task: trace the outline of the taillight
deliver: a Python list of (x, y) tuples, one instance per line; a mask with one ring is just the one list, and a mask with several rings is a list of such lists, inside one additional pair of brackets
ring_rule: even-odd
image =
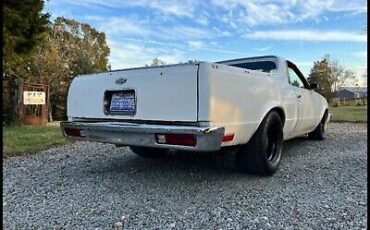
[(72, 128), (66, 128), (64, 129), (65, 135), (70, 136), (80, 137), (84, 137), (85, 135), (84, 131), (80, 129)]
[(228, 133), (230, 134), (225, 134), (223, 138), (222, 142), (225, 142), (232, 141), (234, 137), (234, 133)]
[(192, 134), (156, 134), (156, 142), (160, 144), (178, 145), (189, 146), (196, 146), (197, 141), (195, 136)]

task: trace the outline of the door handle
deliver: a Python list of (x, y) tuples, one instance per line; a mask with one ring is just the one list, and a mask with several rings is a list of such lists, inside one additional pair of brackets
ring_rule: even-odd
[(297, 95), (297, 98), (301, 98), (303, 96), (301, 95)]

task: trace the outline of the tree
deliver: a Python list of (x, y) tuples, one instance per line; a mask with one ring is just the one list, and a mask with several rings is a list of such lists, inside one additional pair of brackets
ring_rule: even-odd
[(4, 17), (3, 26), (3, 69), (5, 74), (15, 74), (14, 67), (18, 65), (26, 56), (31, 54), (44, 39), (48, 28), (50, 14), (42, 13), (44, 5), (44, 0), (25, 0), (19, 1), (9, 0), (5, 0), (3, 8)]
[(3, 119), (8, 122), (13, 121), (17, 117), (17, 113), (15, 109), (16, 100), (15, 96), (15, 92), (21, 79), (19, 77), (15, 69), (18, 66), (23, 62), (23, 59), (34, 52), (38, 45), (42, 43), (48, 30), (49, 18), (49, 14), (42, 12), (44, 1), (40, 0), (25, 0), (21, 1), (9, 0), (3, 0), (3, 21), (2, 25), (3, 39), (2, 43), (3, 47), (3, 60), (2, 64), (3, 70), (3, 85), (2, 89), (3, 101)]
[(325, 55), (321, 61), (314, 62), (314, 65), (310, 72), (308, 79), (309, 83), (318, 83), (320, 87), (317, 91), (328, 99), (334, 96), (337, 91), (339, 91), (339, 88), (347, 83), (352, 83), (350, 84), (355, 85), (358, 81), (353, 71), (344, 68), (344, 66), (340, 65), (338, 61), (334, 59), (331, 59), (329, 55)]
[(328, 60), (325, 58), (323, 60), (314, 62), (314, 65), (310, 72), (308, 79), (307, 79), (309, 83), (315, 83), (319, 84), (319, 88), (317, 91), (324, 96), (324, 97), (328, 99), (332, 97), (333, 97), (332, 86), (333, 82), (331, 78), (331, 73), (332, 71), (329, 64)]
[(186, 64), (187, 63), (194, 64), (201, 61), (197, 60), (198, 59), (189, 59), (188, 61), (184, 62), (181, 61), (177, 64)]
[(299, 87), (300, 85), (298, 80), (294, 80), (291, 84), (294, 86)]
[(76, 21), (64, 18), (57, 18), (53, 24), (44, 43), (38, 47), (37, 51), (32, 55), (25, 59), (25, 61), (17, 70), (28, 82), (35, 83), (41, 83), (48, 84), (50, 91), (51, 111), (53, 111), (53, 116), (59, 119), (65, 119), (65, 106), (68, 88), (72, 80), (76, 75), (100, 71), (106, 71), (109, 67), (108, 62), (108, 58), (110, 50), (106, 43), (104, 32), (99, 32), (87, 24), (80, 23)]
[(337, 92), (341, 86), (342, 86), (347, 82), (351, 82), (353, 85), (356, 84), (356, 80), (357, 80), (354, 72), (350, 70), (346, 70), (343, 66), (339, 64), (337, 60), (333, 59), (331, 59), (329, 55), (326, 55), (325, 58), (328, 62), (331, 69), (332, 89), (333, 92)]
[(189, 63), (193, 64), (198, 62), (200, 61), (196, 59), (193, 59), (189, 60), (185, 63)]
[[(149, 65), (151, 66), (159, 66), (166, 65), (165, 61), (162, 60), (158, 58), (154, 58), (152, 61), (153, 62)], [(150, 66), (146, 64), (145, 67), (149, 67)]]
[(361, 85), (366, 86), (367, 84), (367, 69), (364, 70), (366, 71), (362, 74), (362, 78)]

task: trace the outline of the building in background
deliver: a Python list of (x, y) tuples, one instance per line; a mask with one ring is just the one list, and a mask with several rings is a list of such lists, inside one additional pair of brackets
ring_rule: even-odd
[(342, 98), (351, 99), (358, 98), (367, 97), (367, 87), (340, 87), (339, 91), (336, 93), (336, 97), (338, 98)]

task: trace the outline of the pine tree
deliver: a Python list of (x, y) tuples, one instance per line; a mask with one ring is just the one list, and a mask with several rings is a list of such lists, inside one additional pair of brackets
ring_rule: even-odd
[(38, 45), (42, 42), (48, 29), (49, 18), (49, 14), (42, 12), (44, 5), (44, 1), (40, 0), (25, 0), (19, 1), (9, 0), (5, 0), (3, 7), (4, 18), (3, 25), (3, 67), (4, 73), (10, 74), (14, 74), (14, 67), (23, 60), (23, 58), (33, 52)]

